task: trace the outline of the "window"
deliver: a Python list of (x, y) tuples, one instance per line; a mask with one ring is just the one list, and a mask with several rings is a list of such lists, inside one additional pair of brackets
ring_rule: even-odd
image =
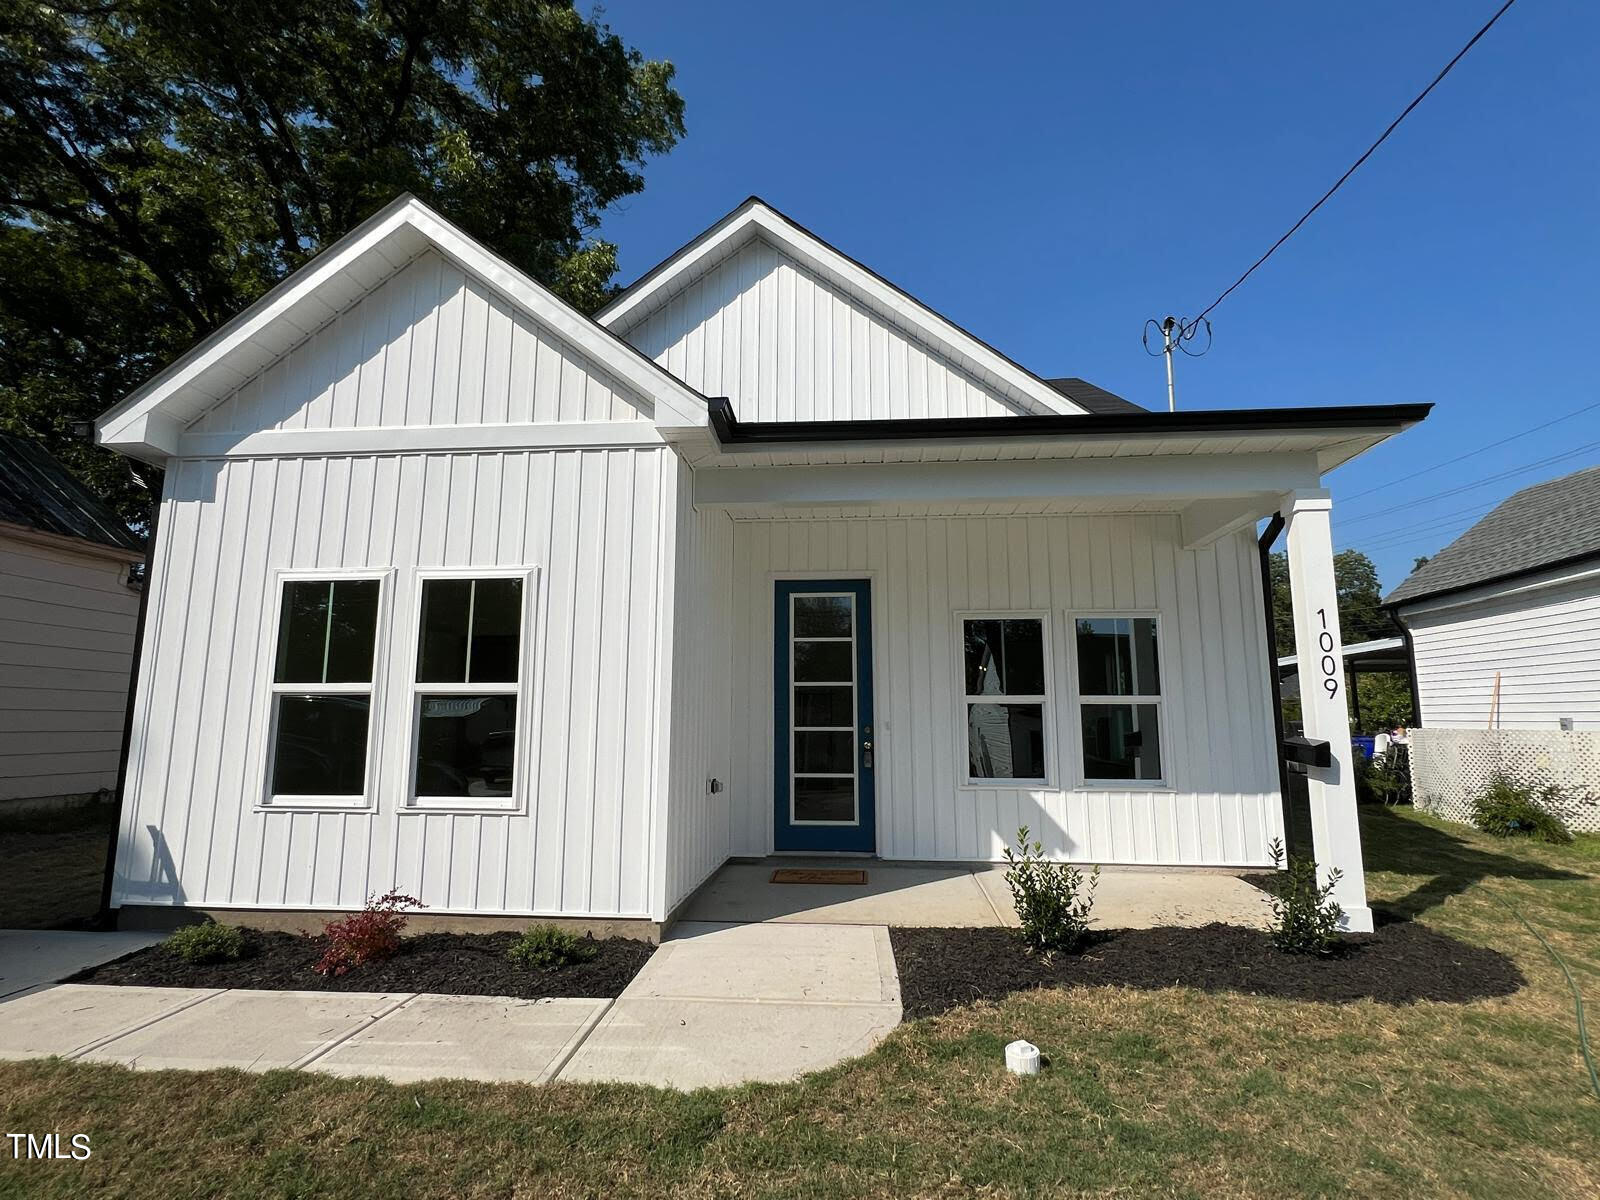
[(963, 637), (968, 769), (968, 783), (989, 780), (1044, 783), (1046, 776), (1044, 722), (1048, 705), (1047, 664), (1043, 619), (1038, 617), (984, 616), (963, 618)]
[(381, 580), (377, 578), (287, 579), (282, 584), (272, 689), (269, 804), (358, 807), (367, 804), (369, 747), (375, 654), (379, 622)]
[(1078, 617), (1075, 622), (1079, 702), (1083, 744), (1083, 768), (1086, 782), (1134, 780), (1159, 781), (1163, 776), (1160, 736), (1160, 688), (1157, 620), (1153, 617), (1096, 615)]
[(517, 722), (523, 639), (524, 577), (467, 578), (425, 578), (422, 583), (414, 694), (413, 802), (417, 807), (513, 807), (518, 763)]

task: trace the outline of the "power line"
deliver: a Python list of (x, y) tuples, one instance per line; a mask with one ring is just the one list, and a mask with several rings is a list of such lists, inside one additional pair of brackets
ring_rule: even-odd
[(1432, 466), (1409, 472), (1403, 479), (1392, 480), (1343, 498), (1347, 502), (1409, 481), (1415, 478), (1490, 451), (1499, 449), (1507, 443), (1530, 435), (1600, 407), (1600, 401), (1596, 401), (1573, 412), (1503, 438), (1474, 450), (1462, 454)]
[(1457, 495), (1587, 453), (1600, 448), (1600, 440), (1578, 446), (1571, 450), (1521, 466), (1483, 477), (1474, 482), (1421, 497), (1369, 513), (1360, 514), (1342, 519), (1346, 526), (1381, 518), (1423, 504)]
[(1414, 98), (1377, 139), (1303, 216), (1236, 280), (1203, 310), (1184, 329), (1192, 329), (1256, 271), (1261, 266), (1320, 209), (1384, 142), (1406, 118), (1431, 92), (1472, 48), (1514, 4), (1516, 0), (1507, 0), (1497, 12), (1472, 37), (1423, 90)]

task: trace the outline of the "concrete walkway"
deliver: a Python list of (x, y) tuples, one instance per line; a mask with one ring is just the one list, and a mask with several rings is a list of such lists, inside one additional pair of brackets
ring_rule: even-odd
[(901, 1020), (898, 979), (886, 928), (862, 926), (788, 925), (679, 925), (618, 999), (522, 999), (393, 993), (355, 993), (130, 987), (77, 984), (44, 985), (0, 999), (0, 1060), (58, 1056), (143, 1069), (309, 1069), (349, 1076), (380, 1076), (399, 1082), (451, 1077), (490, 1081), (619, 1080), (682, 1088), (792, 1078), (866, 1052)]
[(95, 932), (28, 930), (0, 930), (0, 998), (67, 977), (80, 971), (136, 951), (161, 940), (164, 934), (145, 932)]

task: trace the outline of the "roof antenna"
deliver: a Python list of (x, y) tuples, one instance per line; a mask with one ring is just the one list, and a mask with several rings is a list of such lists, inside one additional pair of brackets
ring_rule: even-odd
[[(1146, 321), (1142, 339), (1146, 352), (1152, 356), (1161, 355), (1166, 359), (1166, 370), (1169, 412), (1175, 412), (1175, 384), (1173, 358), (1174, 350), (1180, 350), (1192, 357), (1201, 357), (1210, 350), (1212, 342), (1212, 331), (1210, 321), (1203, 317), (1192, 322), (1170, 315), (1159, 321), (1152, 318)], [(1208, 338), (1203, 349), (1195, 350), (1188, 348), (1203, 325)], [(1162, 335), (1162, 348), (1152, 350), (1151, 341), (1152, 326)]]

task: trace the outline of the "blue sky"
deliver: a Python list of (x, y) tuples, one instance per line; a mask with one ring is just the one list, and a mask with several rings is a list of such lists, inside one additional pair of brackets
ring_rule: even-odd
[[(602, 233), (620, 244), (621, 281), (629, 281), (754, 192), (1035, 371), (1082, 376), (1151, 408), (1165, 405), (1163, 366), (1139, 344), (1145, 318), (1198, 312), (1252, 262), (1329, 186), (1499, 5), (1493, 0), (1322, 5), (1269, 3), (785, 5), (614, 0), (604, 18), (645, 55), (672, 59), (687, 106), (687, 139), (647, 169), (647, 190), (607, 214)], [(1205, 358), (1178, 362), (1181, 409), (1433, 401), (1429, 422), (1334, 474), (1336, 544), (1369, 550), (1389, 588), (1492, 504), (1522, 486), (1600, 462), (1600, 407), (1506, 443), (1513, 435), (1600, 401), (1594, 328), (1600, 292), (1600, 78), (1594, 70), (1600, 7), (1585, 0), (1521, 0), (1310, 223), (1214, 313), (1215, 346)], [(1571, 456), (1450, 495), (1435, 496), (1563, 453)], [(1425, 468), (1488, 446), (1456, 467)]]

